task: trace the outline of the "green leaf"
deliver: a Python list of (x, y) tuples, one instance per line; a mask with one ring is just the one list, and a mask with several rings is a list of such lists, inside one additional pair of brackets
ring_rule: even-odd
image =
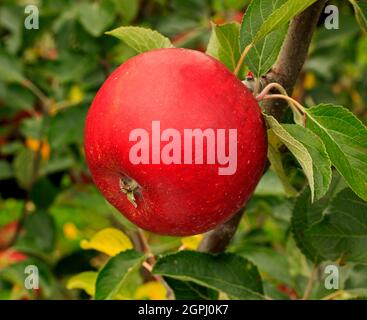
[(259, 196), (281, 196), (281, 197), (285, 195), (285, 191), (281, 181), (277, 175), (273, 170), (267, 170), (269, 171), (265, 172), (255, 190), (254, 195)]
[(13, 163), (13, 170), (18, 183), (21, 187), (25, 189), (29, 188), (32, 179), (33, 173), (33, 165), (35, 156), (34, 152), (26, 148), (22, 148), (16, 155), (14, 160)]
[(291, 19), (297, 15), (302, 12), (311, 5), (318, 0), (289, 0), (284, 3), (275, 10), (264, 20), (259, 29), (255, 34), (255, 35), (250, 43), (255, 43), (263, 39), (267, 35), (271, 32), (283, 26), (288, 23)]
[(260, 271), (264, 273), (269, 277), (291, 286), (293, 285), (291, 277), (288, 271), (288, 263), (286, 257), (276, 251), (272, 248), (261, 247), (255, 246), (247, 246), (236, 251), (236, 253), (244, 257), (256, 265)]
[(42, 132), (42, 127), (45, 121), (43, 115), (42, 117), (32, 118), (27, 118), (22, 121), (21, 124), (20, 130), (23, 135), (28, 138), (32, 138), (38, 140), (40, 140), (40, 132)]
[(355, 12), (355, 16), (358, 23), (361, 29), (366, 36), (367, 34), (367, 2), (362, 0), (362, 1), (349, 0), (353, 6)]
[(321, 220), (323, 216), (323, 213), (329, 205), (334, 196), (346, 186), (340, 176), (335, 174), (327, 194), (321, 199), (313, 203), (311, 201), (311, 194), (309, 188), (305, 188), (296, 200), (293, 210), (291, 223), (294, 239), (297, 245), (305, 256), (312, 261), (317, 262), (324, 260), (324, 257), (322, 257), (306, 235), (306, 231), (314, 224)]
[[(2, 91), (0, 83), (0, 98), (4, 104), (4, 108), (5, 107), (10, 109), (11, 113), (15, 112), (22, 110), (32, 110), (33, 106), (36, 101), (35, 95), (24, 85), (26, 83), (19, 83), (20, 79), (12, 82), (19, 82), (15, 84), (6, 85), (7, 86), (6, 90)], [(0, 73), (3, 71), (1, 69)], [(1, 74), (0, 79), (1, 81)]]
[(303, 144), (308, 151), (312, 159), (315, 199), (317, 200), (324, 196), (328, 189), (331, 182), (332, 174), (331, 168), (331, 164), (330, 160), (323, 143), (318, 136), (315, 135), (312, 131), (298, 125), (286, 124), (282, 124), (283, 128), (294, 138)]
[(289, 273), (294, 280), (296, 277), (303, 276), (309, 278), (311, 274), (309, 266), (307, 262), (306, 256), (302, 253), (300, 249), (297, 245), (295, 240), (293, 234), (290, 234), (287, 239), (286, 242), (285, 254), (288, 264)]
[(13, 155), (19, 151), (23, 148), (23, 144), (19, 141), (13, 141), (15, 142), (10, 142), (3, 145), (2, 145), (0, 149), (0, 153), (3, 155)]
[(110, 26), (114, 19), (114, 8), (112, 4), (108, 1), (102, 1), (100, 2), (88, 3), (84, 3), (80, 4), (79, 11), (79, 20), (85, 30), (95, 37), (99, 36)]
[(286, 173), (284, 168), (281, 154), (279, 150), (279, 145), (281, 142), (277, 137), (273, 131), (268, 130), (268, 151), (267, 155), (272, 169), (276, 173), (278, 177), (281, 182), (285, 192), (288, 197), (293, 197), (297, 195), (297, 190), (292, 186)]
[(240, 48), (242, 52), (247, 45), (251, 44), (254, 38), (262, 26), (265, 21), (270, 17), (275, 10), (288, 1), (286, 0), (258, 0), (256, 1), (252, 0), (245, 13), (241, 24), (240, 31)]
[(367, 128), (349, 111), (342, 107), (329, 104), (322, 104), (306, 110), (307, 116), (306, 126), (322, 139), (332, 163), (343, 177), (354, 192), (363, 199), (367, 201)]
[[(22, 201), (11, 198), (8, 199), (0, 201), (0, 228), (4, 227), (5, 225), (15, 221), (18, 220), (21, 215), (23, 205)], [(8, 235), (13, 233), (10, 227), (10, 231), (5, 230), (3, 229), (0, 234), (0, 243), (3, 243), (3, 238), (8, 236)]]
[(235, 254), (229, 253), (216, 254), (216, 255), (192, 251), (188, 251), (184, 250), (177, 253), (164, 256), (159, 258), (153, 269), (153, 273), (184, 281), (190, 281), (209, 288), (223, 292), (229, 296), (236, 299), (263, 299), (262, 293), (263, 293), (261, 278), (256, 267), (249, 261)]
[(131, 22), (137, 15), (139, 10), (139, 0), (114, 0), (115, 5), (117, 10), (127, 22)]
[(79, 108), (70, 108), (62, 112), (57, 114), (57, 116), (51, 118), (49, 121), (48, 137), (51, 149), (60, 149), (69, 144), (77, 144), (79, 145), (83, 143), (83, 132), (84, 126), (80, 124), (83, 123), (87, 113), (85, 109)]
[[(285, 25), (280, 28), (268, 34), (261, 40), (256, 43), (253, 48), (249, 51), (245, 61), (246, 61), (251, 71), (258, 77), (266, 73), (273, 65), (277, 58), (287, 31), (287, 25)], [(259, 0), (257, 1), (252, 1), (246, 11), (241, 25), (240, 38), (240, 46), (242, 52), (247, 45), (251, 43), (262, 26), (263, 24), (275, 10), (284, 4), (288, 0)]]
[(7, 179), (12, 178), (14, 174), (11, 166), (8, 162), (4, 160), (0, 160), (0, 180), (4, 180)]
[(75, 165), (75, 159), (68, 155), (66, 157), (66, 155), (62, 157), (51, 157), (51, 159), (45, 164), (41, 166), (39, 171), (40, 175), (46, 175), (65, 170)]
[(22, 43), (22, 35), (24, 27), (23, 25), (24, 17), (24, 12), (21, 6), (5, 6), (0, 7), (0, 25), (9, 31), (8, 35), (2, 39), (3, 42), (6, 46), (8, 52), (14, 54), (18, 51)]
[(36, 206), (38, 208), (46, 209), (51, 206), (51, 205), (55, 199), (58, 193), (57, 189), (53, 184), (47, 177), (43, 177), (34, 183), (30, 192), (30, 198)]
[(88, 272), (83, 272), (74, 276), (71, 277), (68, 281), (66, 286), (68, 290), (77, 289), (81, 289), (85, 291), (88, 295), (93, 296), (94, 296), (95, 290), (95, 285), (98, 273), (96, 272), (90, 271), (86, 271)]
[(240, 58), (240, 52), (238, 40), (239, 34), (239, 30), (240, 26), (237, 22), (220, 25), (212, 24), (212, 31), (206, 53), (211, 56), (217, 59), (227, 66), (228, 70), (234, 71), (238, 62)]
[(284, 26), (278, 30), (274, 31), (258, 42), (254, 46), (249, 52), (245, 60), (249, 68), (254, 74), (258, 78), (267, 73), (271, 68), (276, 61), (278, 56), (286, 34), (288, 27)]
[(169, 286), (174, 292), (176, 300), (216, 300), (218, 297), (218, 292), (209, 288), (199, 285), (193, 282), (187, 281), (182, 281), (169, 277), (165, 277), (165, 280)]
[[(268, 115), (264, 115), (265, 118), (270, 128), (269, 131), (277, 136), (286, 146), (289, 150), (295, 157), (300, 164), (308, 180), (312, 195), (312, 199), (314, 199), (315, 193), (315, 186), (313, 164), (313, 160), (307, 148), (300, 142), (296, 139), (280, 124), (277, 121), (274, 117)], [(297, 130), (302, 130), (301, 128)]]
[(309, 239), (310, 243), (317, 250), (318, 254), (326, 260), (336, 260), (340, 258), (344, 261), (363, 262), (367, 262), (367, 253), (366, 249), (367, 245), (367, 203), (359, 198), (353, 191), (348, 188), (338, 193), (324, 213), (323, 220), (313, 225), (305, 232), (305, 236)]
[(346, 291), (351, 294), (361, 296), (361, 295), (366, 296), (367, 294), (367, 266), (364, 264), (357, 264), (351, 267), (349, 264), (349, 266), (350, 270), (348, 270), (347, 277), (342, 290)]
[(52, 216), (43, 210), (39, 210), (27, 216), (25, 220), (24, 225), (25, 232), (16, 243), (16, 248), (22, 251), (32, 253), (48, 253), (52, 251), (54, 247), (56, 236), (56, 228), (54, 220)]
[(129, 46), (135, 50), (140, 53), (156, 49), (165, 48), (172, 48), (173, 46), (168, 38), (165, 37), (156, 31), (147, 28), (137, 27), (120, 27), (105, 33), (111, 35), (125, 42)]
[(133, 250), (129, 250), (120, 253), (114, 257), (110, 258), (106, 264), (99, 273), (97, 279), (96, 284), (95, 299), (100, 300), (109, 300), (113, 298), (122, 289), (124, 285), (128, 280), (129, 275), (137, 268), (138, 268), (143, 261), (144, 257), (145, 256)]
[(24, 79), (23, 73), (22, 72), (22, 68), (18, 60), (14, 59), (14, 58), (9, 56), (5, 53), (1, 51), (0, 52), (0, 80), (2, 80), (6, 82), (10, 82), (21, 83)]

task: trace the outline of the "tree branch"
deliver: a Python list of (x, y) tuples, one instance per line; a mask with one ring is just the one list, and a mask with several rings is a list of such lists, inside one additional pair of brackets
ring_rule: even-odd
[(217, 253), (225, 251), (226, 248), (235, 233), (237, 228), (244, 213), (244, 209), (237, 213), (228, 221), (219, 227), (208, 233), (204, 238), (200, 244), (198, 250), (205, 252)]
[[(297, 79), (307, 57), (311, 40), (322, 10), (327, 0), (319, 0), (303, 12), (294, 18), (290, 24), (287, 36), (283, 44), (282, 49), (276, 62), (272, 69), (265, 77), (265, 85), (274, 82), (278, 83), (285, 88), (288, 94), (291, 95)], [(286, 102), (279, 100), (264, 102), (264, 107), (266, 112), (275, 117), (279, 122), (283, 117), (284, 113), (287, 106)]]
[[(290, 24), (287, 35), (277, 61), (270, 72), (265, 77), (265, 85), (272, 82), (278, 83), (284, 87), (290, 96), (291, 94), (303, 65), (307, 57), (311, 40), (322, 10), (327, 0), (319, 0), (303, 12), (294, 18)], [(241, 209), (238, 213), (227, 222), (217, 228), (206, 235), (199, 247), (199, 251), (211, 252), (215, 253), (224, 251), (227, 247), (233, 236), (243, 215), (244, 209)], [(281, 100), (276, 99), (264, 101), (264, 107), (266, 112), (274, 117), (278, 120), (282, 119), (288, 103)]]

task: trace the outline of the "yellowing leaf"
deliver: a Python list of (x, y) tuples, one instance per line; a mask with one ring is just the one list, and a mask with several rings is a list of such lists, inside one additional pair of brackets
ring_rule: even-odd
[(76, 104), (81, 102), (83, 100), (84, 96), (84, 92), (81, 88), (81, 87), (77, 85), (73, 85), (70, 90), (69, 95), (69, 101)]
[(351, 96), (353, 103), (357, 106), (363, 105), (363, 100), (361, 96), (358, 91), (357, 91), (353, 89), (351, 92)]
[(58, 112), (59, 111), (58, 104), (55, 102), (53, 102), (50, 106), (48, 110), (49, 115), (51, 116), (55, 116)]
[(49, 159), (50, 155), (50, 146), (46, 140), (41, 141), (33, 138), (27, 138), (26, 141), (26, 147), (34, 152), (40, 152), (41, 154), (42, 159), (47, 160)]
[(316, 78), (314, 73), (309, 72), (305, 74), (304, 83), (304, 87), (306, 90), (310, 90), (314, 88), (316, 84)]
[(80, 244), (83, 249), (94, 249), (99, 251), (105, 253), (110, 256), (114, 256), (119, 253), (126, 250), (134, 248), (130, 240), (124, 233), (119, 230), (112, 228), (107, 228), (100, 231), (93, 236), (91, 240), (82, 240)]
[(71, 240), (75, 240), (77, 238), (78, 234), (78, 230), (76, 226), (72, 223), (66, 223), (63, 225), (63, 229), (64, 235), (67, 239)]
[(134, 296), (130, 295), (126, 292), (122, 293), (118, 293), (112, 298), (115, 300), (133, 300), (135, 299)]
[(203, 237), (203, 235), (201, 234), (192, 236), (188, 237), (185, 237), (181, 238), (182, 245), (183, 245), (185, 249), (196, 250), (198, 247)]
[(81, 273), (76, 275), (70, 278), (67, 283), (67, 289), (71, 290), (74, 289), (81, 289), (91, 296), (94, 296), (95, 292), (95, 285), (98, 273), (96, 272), (83, 272)]
[(166, 298), (166, 289), (162, 283), (155, 281), (150, 281), (137, 288), (136, 292), (135, 293), (135, 299), (140, 300), (144, 299), (155, 300), (165, 300)]
[(40, 141), (32, 138), (27, 138), (26, 140), (26, 144), (27, 148), (28, 148), (33, 151), (36, 152), (39, 150), (40, 146)]

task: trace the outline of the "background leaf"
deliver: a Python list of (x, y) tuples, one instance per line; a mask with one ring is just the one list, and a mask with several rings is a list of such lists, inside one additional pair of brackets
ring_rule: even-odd
[(114, 19), (113, 10), (113, 6), (111, 2), (104, 0), (100, 2), (88, 3), (84, 3), (80, 4), (79, 13), (79, 19), (84, 28), (92, 35), (96, 37), (100, 36), (106, 29), (110, 26)]
[(74, 289), (81, 289), (91, 296), (94, 296), (95, 292), (95, 285), (98, 273), (96, 272), (90, 271), (86, 271), (71, 277), (68, 281), (67, 284), (67, 289), (71, 290)]
[(139, 4), (140, 0), (114, 0), (114, 3), (118, 12), (119, 12), (128, 23), (132, 21), (137, 16), (139, 9)]
[(24, 233), (20, 237), (14, 246), (19, 250), (33, 254), (39, 254), (43, 256), (48, 253), (52, 251), (54, 247), (56, 238), (56, 229), (55, 222), (52, 216), (46, 211), (42, 210), (39, 210), (27, 216), (24, 222)]
[[(31, 257), (18, 263), (12, 264), (6, 268), (0, 270), (0, 280), (5, 280), (17, 286), (24, 288), (24, 284), (25, 268), (30, 265), (35, 265), (38, 267), (39, 275), (39, 284), (40, 290), (36, 290), (39, 292), (42, 292), (42, 297), (46, 299), (61, 299), (62, 295), (60, 289), (52, 275), (52, 271), (49, 265), (47, 265), (43, 260), (33, 257)], [(36, 299), (34, 290), (28, 290), (31, 294), (30, 298)], [(19, 300), (22, 297), (17, 297)]]
[(352, 4), (355, 12), (356, 20), (357, 20), (360, 27), (364, 34), (367, 35), (367, 2), (362, 0), (362, 1), (349, 0)]
[(338, 193), (324, 212), (322, 221), (315, 223), (305, 232), (305, 236), (309, 239), (310, 243), (317, 250), (318, 254), (326, 260), (334, 260), (341, 259), (344, 261), (363, 262), (367, 262), (367, 253), (366, 249), (367, 243), (367, 203), (359, 198), (351, 189), (345, 189)]
[(114, 256), (119, 253), (133, 248), (133, 246), (129, 238), (121, 231), (117, 229), (113, 228), (105, 228), (97, 233), (89, 240), (81, 240), (81, 247), (84, 249), (94, 249), (104, 253), (111, 256)]
[(14, 160), (13, 165), (13, 170), (15, 174), (15, 176), (20, 186), (26, 189), (28, 188), (31, 182), (33, 174), (33, 164), (35, 156), (34, 152), (26, 148), (22, 148), (17, 154)]
[(165, 287), (162, 283), (163, 282), (154, 281), (150, 281), (145, 283), (138, 287), (134, 295), (134, 298), (138, 300), (143, 300), (147, 299), (152, 300), (165, 300), (167, 295), (167, 291)]
[(153, 273), (180, 280), (193, 282), (206, 287), (217, 290), (222, 291), (231, 297), (239, 299), (263, 299), (261, 278), (256, 267), (251, 263), (238, 255), (227, 253), (215, 255), (185, 250), (180, 252), (161, 257), (154, 266)]
[(1, 50), (0, 51), (0, 80), (7, 82), (16, 82), (21, 83), (24, 79), (24, 77), (22, 71), (22, 67), (19, 61), (18, 61), (11, 57)]
[(321, 199), (313, 203), (311, 201), (311, 196), (309, 188), (305, 188), (302, 193), (298, 197), (294, 205), (291, 222), (292, 226), (293, 235), (298, 247), (299, 247), (305, 256), (312, 261), (318, 262), (324, 259), (322, 258), (306, 236), (306, 231), (314, 224), (321, 220), (325, 209), (327, 208), (332, 199), (338, 192), (344, 188), (341, 177), (336, 175), (334, 175), (331, 185), (327, 194)]
[(240, 27), (239, 23), (233, 22), (235, 23), (231, 23), (220, 25), (212, 24), (212, 31), (208, 45), (206, 53), (209, 55), (214, 57), (226, 65), (229, 70), (234, 71), (238, 62), (240, 58), (240, 53), (238, 37), (239, 39), (239, 31)]
[(365, 254), (363, 249), (366, 239), (365, 233), (366, 203), (345, 186), (344, 180), (335, 173), (328, 193), (321, 199), (311, 204), (310, 191), (305, 189), (297, 199), (293, 210), (292, 221), (292, 227), (293, 235), (298, 246), (309, 259), (317, 263), (328, 260), (335, 260), (340, 258), (350, 261), (359, 261), (365, 259)]
[(10, 164), (6, 161), (2, 160), (0, 160), (0, 180), (11, 178), (14, 174)]
[(348, 292), (349, 293), (359, 296), (367, 296), (367, 266), (364, 264), (354, 264), (356, 265), (349, 266), (347, 272), (346, 279), (343, 286), (343, 290)]
[(43, 177), (35, 182), (32, 186), (32, 188), (30, 191), (30, 197), (32, 201), (36, 206), (37, 208), (46, 209), (51, 206), (56, 197), (58, 193), (57, 189), (47, 177)]
[(246, 246), (236, 251), (236, 252), (256, 265), (260, 271), (268, 277), (276, 280), (280, 282), (291, 286), (293, 283), (290, 275), (288, 269), (288, 265), (286, 257), (279, 253), (273, 248), (258, 248), (254, 246)]

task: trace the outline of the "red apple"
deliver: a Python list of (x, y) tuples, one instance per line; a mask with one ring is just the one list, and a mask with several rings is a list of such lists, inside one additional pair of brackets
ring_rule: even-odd
[(20, 262), (25, 260), (29, 257), (25, 254), (21, 252), (11, 248), (1, 251), (0, 251), (0, 269), (8, 266), (12, 264)]
[(9, 243), (10, 243), (16, 232), (18, 227), (18, 221), (13, 221), (1, 227), (0, 228), (0, 248), (5, 247), (7, 247)]
[(198, 51), (172, 48), (156, 50), (141, 54), (129, 60), (116, 69), (99, 90), (88, 113), (85, 130), (85, 151), (87, 163), (95, 183), (106, 199), (129, 219), (141, 228), (160, 234), (176, 236), (192, 235), (205, 232), (228, 220), (241, 208), (251, 195), (261, 176), (266, 162), (267, 147), (266, 132), (258, 103), (244, 85), (220, 62)]

